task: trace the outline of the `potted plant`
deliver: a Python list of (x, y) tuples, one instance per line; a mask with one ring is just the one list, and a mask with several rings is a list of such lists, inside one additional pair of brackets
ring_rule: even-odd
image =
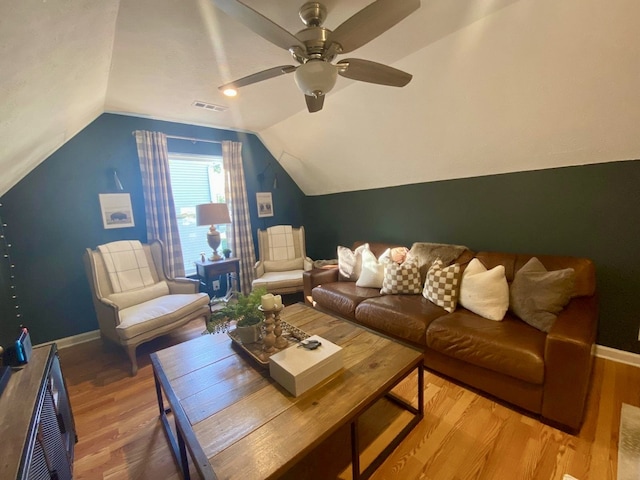
[(222, 250), (224, 257), (228, 259), (231, 255), (231, 249), (227, 248), (226, 248)]
[(257, 288), (247, 295), (237, 292), (237, 299), (229, 301), (221, 308), (212, 313), (207, 323), (207, 333), (223, 332), (228, 330), (231, 323), (235, 322), (236, 329), (235, 330), (242, 343), (253, 343), (259, 340), (261, 331), (261, 324), (264, 318), (263, 312), (258, 308), (261, 304), (261, 297), (267, 293), (266, 288)]

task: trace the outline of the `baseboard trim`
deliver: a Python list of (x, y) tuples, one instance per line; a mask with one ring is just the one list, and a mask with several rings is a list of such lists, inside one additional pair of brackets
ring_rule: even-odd
[(49, 342), (45, 342), (38, 345), (49, 345), (55, 342), (58, 349), (62, 349), (77, 345), (98, 339), (100, 339), (100, 330), (95, 330), (93, 331), (87, 332), (72, 336), (63, 338)]
[(640, 354), (624, 351), (600, 345), (595, 345), (595, 355), (598, 357), (626, 364), (637, 367), (640, 367)]

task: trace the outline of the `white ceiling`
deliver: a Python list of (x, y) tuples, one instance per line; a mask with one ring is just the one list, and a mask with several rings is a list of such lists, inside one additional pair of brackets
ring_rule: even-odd
[[(210, 0), (0, 0), (0, 191), (1, 196), (56, 149), (103, 112), (117, 112), (214, 127), (245, 130), (257, 133), (306, 194), (312, 195), (514, 171), (640, 158), (640, 136), (634, 131), (640, 120), (640, 102), (636, 91), (640, 81), (640, 44), (634, 19), (640, 18), (640, 2), (633, 0), (422, 0), (422, 7), (407, 19), (349, 56), (389, 64), (415, 75), (410, 85), (400, 89), (356, 82), (340, 77), (321, 112), (309, 114), (290, 74), (242, 88), (238, 97), (229, 100), (217, 91), (219, 85), (273, 66), (294, 63), (289, 55), (214, 8)], [(304, 28), (296, 13), (303, 0), (245, 1), (249, 5), (293, 33)], [(325, 26), (333, 29), (371, 0), (325, 0), (329, 11)], [(192, 107), (196, 100), (230, 107), (226, 113), (216, 113)]]

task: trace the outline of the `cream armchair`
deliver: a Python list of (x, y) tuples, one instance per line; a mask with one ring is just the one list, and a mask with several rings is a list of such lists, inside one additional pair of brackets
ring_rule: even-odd
[(286, 225), (281, 225), (258, 231), (259, 259), (255, 265), (255, 279), (252, 284), (253, 288), (265, 287), (269, 293), (285, 294), (303, 291), (303, 272), (312, 269), (313, 263), (311, 259), (306, 256), (305, 243), (305, 231), (303, 226), (296, 228)]
[[(138, 371), (136, 351), (138, 345), (167, 333), (199, 317), (206, 319), (209, 314), (209, 296), (205, 293), (198, 293), (198, 281), (185, 278), (169, 279), (166, 274), (163, 263), (162, 243), (156, 240), (148, 244), (127, 241), (113, 242), (100, 247), (96, 250), (86, 249), (83, 258), (102, 339), (124, 347), (131, 362), (131, 372), (134, 376)], [(114, 272), (114, 260), (101, 249), (108, 247), (119, 246), (129, 249), (132, 244), (137, 253), (127, 252), (133, 256), (139, 256), (133, 260), (144, 268), (137, 267), (144, 273), (135, 272), (136, 281), (131, 281), (124, 277), (118, 278), (118, 272)]]

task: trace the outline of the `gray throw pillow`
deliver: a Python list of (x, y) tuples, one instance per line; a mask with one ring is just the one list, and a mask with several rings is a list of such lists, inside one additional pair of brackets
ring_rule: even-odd
[(533, 257), (516, 273), (510, 288), (510, 310), (528, 324), (544, 332), (549, 332), (557, 316), (569, 302), (574, 291), (575, 279), (575, 271), (570, 268), (553, 271), (547, 271), (544, 266), (537, 258)]
[(445, 267), (455, 261), (468, 247), (456, 245), (424, 242), (415, 242), (407, 254), (405, 261), (412, 261), (417, 265), (420, 271), (422, 283), (424, 283), (428, 270), (436, 259), (440, 259)]

